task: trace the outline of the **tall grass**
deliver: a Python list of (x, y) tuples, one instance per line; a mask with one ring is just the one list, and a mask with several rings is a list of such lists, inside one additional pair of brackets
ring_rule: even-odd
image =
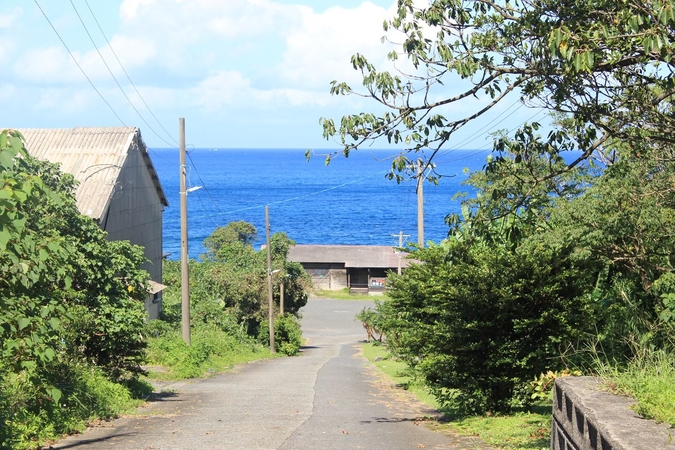
[(596, 372), (604, 381), (605, 386), (613, 393), (630, 396), (637, 400), (634, 410), (643, 417), (675, 426), (675, 353), (662, 349), (657, 349), (646, 347), (636, 347), (633, 356), (626, 365), (609, 364), (598, 359)]
[(269, 351), (261, 344), (243, 335), (226, 331), (217, 325), (202, 324), (193, 328), (191, 334), (191, 343), (189, 347), (183, 340), (181, 330), (171, 326), (162, 328), (162, 322), (154, 321), (149, 324), (150, 334), (148, 350), (148, 363), (152, 366), (162, 366), (162, 371), (150, 371), (150, 377), (154, 379), (173, 380), (202, 377), (216, 372), (220, 372), (239, 364), (254, 360), (270, 357)]

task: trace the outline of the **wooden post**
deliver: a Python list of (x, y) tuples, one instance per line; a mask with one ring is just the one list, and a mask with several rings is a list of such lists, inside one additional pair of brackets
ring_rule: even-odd
[(180, 197), (181, 231), (181, 286), (182, 326), (182, 336), (187, 345), (191, 345), (190, 322), (189, 276), (188, 267), (188, 229), (187, 206), (186, 171), (185, 125), (185, 118), (179, 118), (180, 162), (180, 189), (179, 193)]
[(399, 245), (398, 264), (398, 275), (402, 275), (402, 265), (401, 261), (402, 255), (402, 250), (401, 250), (403, 243), (403, 236), (402, 231), (400, 231), (399, 236)]
[(418, 217), (418, 243), (420, 247), (424, 247), (424, 209), (423, 186), (424, 177), (423, 172), (423, 163), (421, 158), (418, 161), (417, 175), (418, 173), (417, 186), (417, 203), (418, 209), (417, 213)]
[(272, 279), (271, 256), (270, 235), (269, 212), (269, 207), (265, 206), (266, 226), (266, 239), (267, 261), (267, 273), (268, 295), (268, 303), (269, 329), (270, 351), (272, 353), (276, 353), (275, 348), (274, 331), (273, 296)]
[(284, 286), (285, 276), (286, 275), (282, 276), (282, 280), (280, 286), (280, 315), (282, 315), (283, 317), (284, 311)]

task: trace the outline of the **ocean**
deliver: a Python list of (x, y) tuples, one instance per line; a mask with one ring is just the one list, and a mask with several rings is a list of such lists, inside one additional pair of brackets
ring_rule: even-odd
[[(188, 187), (203, 187), (188, 194), (188, 247), (190, 259), (198, 259), (205, 251), (202, 242), (218, 227), (233, 221), (243, 220), (251, 223), (258, 229), (257, 250), (265, 238), (265, 205), (269, 206), (271, 233), (284, 232), (298, 244), (398, 245), (398, 235), (402, 230), (405, 242), (417, 242), (417, 199), (414, 180), (397, 183), (384, 177), (397, 153), (393, 150), (359, 150), (351, 153), (349, 159), (339, 156), (326, 166), (324, 155), (330, 151), (317, 151), (308, 162), (303, 149), (198, 149), (188, 149)], [(446, 237), (448, 228), (444, 220), (448, 214), (460, 211), (460, 201), (452, 198), (457, 192), (470, 192), (470, 187), (461, 185), (469, 172), (483, 168), (488, 150), (455, 150), (436, 157), (437, 170), (442, 176), (437, 186), (427, 182), (424, 187), (425, 240), (438, 242)], [(150, 154), (169, 202), (163, 217), (163, 235), (164, 251), (174, 261), (180, 257), (179, 153), (177, 149), (152, 148)]]

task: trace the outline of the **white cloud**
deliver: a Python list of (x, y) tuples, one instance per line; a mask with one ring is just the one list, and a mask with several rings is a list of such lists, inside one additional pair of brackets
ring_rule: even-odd
[(240, 73), (231, 71), (219, 71), (211, 74), (195, 87), (190, 89), (190, 96), (194, 99), (192, 103), (197, 106), (203, 108), (208, 111), (218, 111), (229, 105), (234, 105), (240, 102), (250, 101), (254, 99), (247, 99), (252, 93), (249, 81), (243, 78)]
[(387, 10), (367, 2), (354, 9), (347, 9), (340, 7), (333, 7), (320, 14), (309, 12), (304, 12), (302, 25), (291, 32), (286, 39), (287, 48), (282, 61), (278, 68), (281, 76), (297, 85), (317, 87), (328, 89), (328, 84), (333, 80), (353, 82), (361, 79), (359, 73), (353, 70), (350, 60), (351, 56), (356, 53), (364, 54), (377, 65), (382, 66), (390, 47), (381, 44), (381, 38), (385, 33), (382, 27), (384, 20), (392, 16), (392, 9)]
[[(80, 113), (89, 109), (99, 97), (91, 90), (83, 90), (50, 88), (44, 90), (40, 93), (40, 97), (35, 107), (40, 110), (51, 110), (54, 115), (62, 113), (69, 114)], [(105, 108), (104, 104), (101, 109)]]
[(8, 9), (0, 12), (0, 29), (8, 29), (13, 27), (19, 20), (23, 13), (22, 9), (18, 7)]
[(13, 70), (18, 78), (27, 81), (41, 83), (41, 82), (53, 84), (57, 83), (72, 82), (75, 78), (77, 69), (72, 62), (67, 52), (63, 49), (59, 47), (48, 47), (46, 48), (37, 48), (26, 51), (22, 55), (13, 65)]
[(324, 106), (334, 102), (329, 94), (325, 92), (294, 89), (288, 88), (276, 88), (264, 90), (253, 87), (250, 81), (239, 72), (231, 71), (218, 71), (212, 73), (197, 85), (183, 91), (175, 91), (172, 97), (179, 97), (187, 99), (192, 104), (208, 112), (227, 112), (228, 108), (236, 108), (240, 110), (258, 110), (281, 109), (285, 107)]
[[(119, 58), (125, 68), (130, 68), (143, 65), (157, 54), (156, 45), (151, 41), (147, 39), (143, 39), (137, 36), (117, 35), (112, 38), (109, 48), (107, 45), (102, 51), (104, 57), (110, 66), (118, 67), (115, 55)], [(114, 56), (110, 50), (110, 47), (114, 50), (115, 54)]]

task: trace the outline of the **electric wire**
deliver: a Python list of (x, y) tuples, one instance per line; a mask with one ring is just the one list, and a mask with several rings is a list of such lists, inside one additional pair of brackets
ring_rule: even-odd
[(385, 170), (343, 183), (339, 185), (333, 186), (317, 191), (301, 195), (263, 204), (260, 204), (248, 207), (225, 211), (221, 211), (211, 214), (216, 216), (223, 215), (227, 215), (252, 210), (264, 208), (268, 206), (283, 204), (288, 203), (327, 192), (360, 182), (367, 179), (372, 178), (378, 175), (383, 175), (389, 172), (389, 170)]
[(133, 103), (124, 90), (100, 51), (91, 34), (88, 29), (75, 5), (72, 0), (70, 0), (70, 3), (86, 33), (100, 58), (119, 89), (122, 93), (124, 97), (139, 117), (157, 137), (167, 144), (171, 146), (173, 145), (157, 133), (154, 129), (147, 121)]
[(207, 193), (212, 202), (216, 209), (220, 212), (220, 208), (208, 189), (207, 190), (206, 184), (203, 180), (197, 169), (195, 164), (191, 157), (190, 152), (186, 152), (188, 158), (204, 189)]
[[(190, 175), (195, 166), (186, 166), (186, 180), (186, 190), (194, 186)], [(197, 190), (197, 198), (202, 208), (202, 210), (206, 211), (206, 207), (203, 202), (201, 197)], [(217, 226), (212, 216), (208, 216), (209, 221), (214, 226), (214, 230)], [(203, 181), (201, 181), (201, 177), (199, 177), (203, 188)], [(196, 174), (196, 169), (195, 172)]]
[(90, 78), (86, 73), (77, 60), (67, 45), (64, 40), (58, 32), (45, 12), (41, 6), (38, 2), (38, 0), (34, 0), (34, 2), (41, 12), (47, 21), (54, 32), (57, 36), (68, 53), (78, 68), (80, 70), (91, 86), (119, 121), (124, 127), (129, 128), (110, 104), (102, 94), (96, 87)]
[[(120, 60), (112, 45), (107, 37), (89, 4), (88, 0), (84, 0), (86, 5), (96, 24), (111, 51), (132, 87), (149, 112), (158, 124), (170, 139), (174, 142), (176, 147), (179, 147), (179, 144), (171, 133), (170, 134), (159, 120), (143, 97)], [(174, 146), (167, 142), (162, 139), (163, 141), (171, 146)]]

